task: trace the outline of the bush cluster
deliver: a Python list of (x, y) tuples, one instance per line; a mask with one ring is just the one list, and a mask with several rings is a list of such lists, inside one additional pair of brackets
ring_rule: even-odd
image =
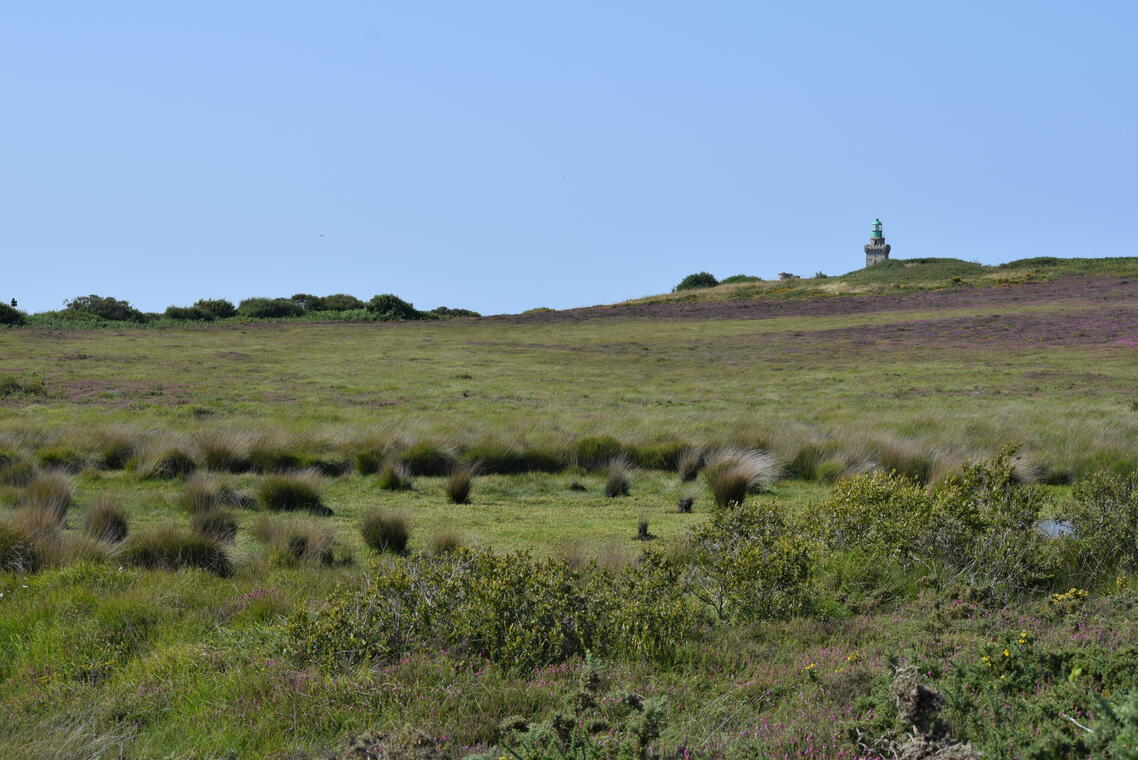
[(714, 287), (720, 283), (715, 276), (707, 272), (698, 272), (685, 277), (673, 288), (673, 292)]

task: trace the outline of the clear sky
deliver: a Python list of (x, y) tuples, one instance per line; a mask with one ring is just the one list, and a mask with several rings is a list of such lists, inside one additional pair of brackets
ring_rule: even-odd
[(1040, 255), (1138, 255), (1138, 2), (1115, 2), (571, 2), (153, 2), (6, 2), (0, 21), (0, 298), (16, 297), (31, 312), (59, 307), (65, 298), (91, 293), (116, 296), (148, 311), (205, 297), (394, 292), (422, 307), (459, 306), (490, 313), (595, 304), (666, 291), (687, 274), (841, 273), (860, 267), (871, 221), (880, 216), (895, 257), (952, 256), (989, 263)]

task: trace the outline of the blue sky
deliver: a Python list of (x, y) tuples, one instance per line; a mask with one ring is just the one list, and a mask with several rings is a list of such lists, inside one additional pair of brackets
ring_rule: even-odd
[(1138, 2), (780, 3), (556, 2), (39, 2), (7, 3), (0, 26), (0, 296), (39, 312), (80, 294), (115, 295), (149, 311), (206, 297), (394, 292), (422, 307), (461, 306), (489, 313), (594, 304), (665, 291), (691, 271), (772, 276), (781, 271), (842, 273), (859, 267), (872, 218), (881, 217), (896, 257), (951, 256), (991, 263), (1038, 255), (1138, 256)]

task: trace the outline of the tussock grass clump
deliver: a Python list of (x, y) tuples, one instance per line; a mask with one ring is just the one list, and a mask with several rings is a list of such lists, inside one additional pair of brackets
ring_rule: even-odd
[(366, 544), (378, 552), (391, 552), (397, 554), (406, 554), (409, 537), (409, 532), (406, 519), (402, 515), (383, 510), (373, 509), (366, 513), (361, 523), (360, 532)]
[(741, 505), (745, 500), (748, 493), (769, 486), (778, 476), (777, 462), (773, 455), (766, 452), (729, 447), (716, 452), (710, 459), (704, 471), (704, 477), (712, 493), (716, 505), (721, 508)]
[(612, 459), (607, 466), (604, 487), (605, 497), (614, 498), (620, 496), (626, 496), (630, 493), (631, 485), (632, 468), (626, 457), (620, 456)]
[(190, 515), (202, 514), (213, 510), (220, 505), (216, 482), (208, 476), (200, 475), (195, 475), (188, 479), (177, 499), (178, 505)]
[(54, 473), (40, 476), (27, 483), (17, 500), (18, 506), (38, 511), (50, 516), (57, 523), (63, 522), (73, 502), (73, 489), (70, 479), (62, 473)]
[(224, 510), (216, 509), (205, 512), (201, 512), (194, 514), (191, 520), (191, 529), (197, 534), (224, 543), (231, 543), (235, 541), (238, 529), (238, 524), (232, 513)]
[(256, 492), (257, 501), (262, 507), (274, 511), (306, 511), (319, 515), (329, 515), (333, 513), (323, 504), (316, 478), (310, 472), (297, 475), (274, 475), (266, 476), (257, 487)]
[(186, 477), (196, 471), (197, 464), (194, 458), (183, 449), (176, 447), (170, 447), (153, 456), (143, 463), (139, 471), (142, 477), (146, 479), (169, 480)]
[(649, 521), (646, 519), (642, 519), (638, 521), (636, 540), (645, 541), (649, 541), (654, 539), (657, 537), (649, 532)]
[(0, 485), (15, 487), (20, 487), (25, 485), (35, 478), (37, 474), (37, 468), (30, 462), (21, 458), (16, 458), (5, 463), (0, 459)]
[(457, 531), (448, 528), (436, 533), (427, 544), (426, 553), (432, 556), (442, 556), (453, 552), (461, 548), (465, 545), (465, 541)]
[(454, 457), (452, 453), (442, 447), (426, 441), (414, 444), (400, 453), (398, 457), (399, 461), (405, 465), (413, 476), (443, 476), (447, 474), (453, 465)]
[(378, 476), (378, 484), (381, 489), (391, 491), (410, 490), (413, 484), (410, 471), (404, 463), (388, 459), (383, 465)]
[(301, 454), (283, 446), (256, 446), (249, 453), (248, 461), (252, 470), (259, 473), (284, 473), (303, 468)]
[(34, 573), (39, 569), (42, 563), (42, 558), (34, 540), (24, 531), (19, 527), (8, 522), (0, 522), (0, 572), (23, 573)]
[(71, 473), (78, 473), (85, 467), (86, 463), (85, 457), (70, 447), (64, 446), (52, 446), (38, 450), (34, 456), (38, 464), (44, 468), (53, 469)]
[(198, 436), (197, 442), (202, 465), (205, 469), (215, 472), (242, 473), (250, 469), (248, 436), (231, 433), (206, 433)]
[(353, 457), (353, 463), (356, 470), (360, 475), (374, 475), (379, 473), (384, 463), (384, 454), (382, 450), (377, 448), (366, 448), (356, 452)]
[(694, 503), (694, 497), (689, 495), (680, 498), (677, 503), (677, 513), (690, 514), (692, 511)]
[(679, 455), (677, 465), (678, 472), (681, 482), (690, 482), (695, 480), (698, 476), (705, 463), (705, 453), (702, 449), (696, 448), (686, 448)]
[(273, 565), (290, 566), (301, 564), (331, 565), (336, 562), (336, 543), (332, 529), (305, 519), (278, 519), (260, 518), (252, 527), (250, 531), (255, 538), (266, 546), (269, 563)]
[(454, 466), (445, 483), (445, 491), (450, 501), (455, 504), (469, 504), (469, 498), (472, 487), (473, 480), (477, 473), (479, 467), (478, 463), (472, 462)]
[(125, 564), (150, 569), (175, 570), (186, 568), (195, 568), (205, 570), (227, 578), (233, 574), (232, 562), (228, 554), (217, 540), (169, 526), (165, 526), (132, 536), (124, 543), (118, 556)]
[(576, 461), (577, 466), (592, 470), (601, 469), (616, 458), (626, 454), (625, 448), (621, 442), (610, 436), (593, 436), (579, 439), (573, 447), (573, 456)]
[(117, 431), (103, 433), (97, 442), (95, 448), (96, 465), (106, 470), (124, 470), (138, 451), (134, 440), (128, 433)]
[(94, 539), (108, 543), (119, 543), (127, 537), (129, 530), (128, 519), (125, 509), (118, 503), (105, 497), (98, 499), (88, 506), (83, 517), (83, 530), (84, 534)]

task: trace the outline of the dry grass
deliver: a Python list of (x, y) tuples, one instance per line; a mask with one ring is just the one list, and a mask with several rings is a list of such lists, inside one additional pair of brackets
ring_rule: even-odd
[(262, 517), (251, 526), (250, 533), (265, 546), (269, 563), (275, 565), (292, 566), (300, 564), (331, 565), (337, 561), (336, 552), (338, 547), (332, 528), (309, 519), (295, 518), (274, 518)]
[(62, 523), (72, 505), (74, 489), (71, 479), (60, 471), (36, 477), (24, 487), (17, 500), (18, 506), (44, 513), (57, 523)]
[(767, 488), (778, 478), (779, 470), (777, 459), (768, 452), (731, 447), (717, 450), (709, 459), (704, 472), (704, 476), (717, 506), (723, 508), (742, 504), (749, 493)]

